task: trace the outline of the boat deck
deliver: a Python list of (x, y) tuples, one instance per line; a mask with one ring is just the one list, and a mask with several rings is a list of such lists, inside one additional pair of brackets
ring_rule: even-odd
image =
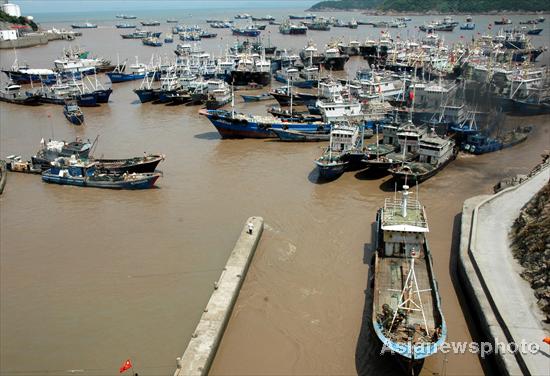
[[(405, 318), (399, 324), (394, 332), (395, 334), (393, 339), (397, 342), (408, 342), (412, 340), (413, 343), (431, 342), (431, 338), (438, 324), (436, 317), (437, 313), (434, 302), (432, 286), (430, 282), (426, 260), (422, 258), (416, 258), (414, 266), (419, 291), (428, 290), (419, 293), (421, 300), (429, 335), (426, 337), (424, 331), (426, 326), (423, 318), (422, 311), (409, 311)], [(410, 269), (410, 264), (409, 259), (396, 257), (379, 258), (376, 268), (377, 280), (376, 278), (375, 304), (377, 310), (376, 315), (382, 314), (382, 305), (387, 304), (394, 312), (398, 305), (400, 295)], [(420, 305), (418, 297), (415, 293), (412, 299), (416, 304)], [(412, 303), (408, 303), (408, 307), (413, 308), (416, 306)], [(404, 300), (409, 299), (405, 295)]]

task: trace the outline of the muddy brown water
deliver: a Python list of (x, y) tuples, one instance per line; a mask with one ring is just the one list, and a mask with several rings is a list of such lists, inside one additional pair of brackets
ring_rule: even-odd
[[(393, 195), (393, 186), (388, 177), (373, 177), (363, 171), (348, 172), (334, 182), (319, 184), (313, 162), (325, 144), (281, 143), (269, 140), (222, 140), (207, 120), (197, 114), (197, 107), (140, 104), (132, 91), (140, 82), (116, 84), (109, 104), (96, 108), (84, 108), (86, 126), (73, 127), (64, 119), (61, 106), (47, 105), (31, 108), (0, 103), (0, 156), (18, 154), (28, 158), (38, 150), (40, 139), (100, 138), (95, 155), (116, 158), (157, 151), (168, 156), (159, 167), (164, 173), (156, 189), (135, 192), (80, 188), (43, 184), (37, 175), (10, 174), (0, 202), (0, 373), (4, 375), (67, 374), (71, 372), (94, 375), (116, 374), (121, 363), (130, 357), (140, 375), (171, 374), (176, 358), (183, 352), (246, 218), (254, 214), (265, 217), (266, 228), (211, 371), (216, 375), (301, 374), (394, 374), (393, 362), (379, 359), (364, 316), (370, 307), (365, 306), (372, 222), (385, 197)], [(429, 238), (450, 341), (469, 341), (472, 337), (451, 278), (453, 229), (464, 198), (489, 192), (501, 177), (526, 172), (539, 161), (541, 152), (550, 146), (549, 117), (507, 118), (505, 128), (534, 123), (535, 133), (527, 142), (510, 149), (482, 156), (462, 155), (442, 172), (420, 186), (420, 199), (426, 205), (430, 228)], [(101, 56), (149, 59), (152, 50), (134, 41), (123, 41), (112, 28), (105, 25), (98, 30), (85, 30), (80, 44)], [(477, 375), (483, 372), (478, 357), (471, 354), (443, 356), (439, 354), (426, 361), (422, 374)], [(36, 67), (48, 67), (66, 43), (55, 42), (45, 46), (18, 51), (18, 58)], [(242, 111), (262, 114), (270, 103), (246, 104), (237, 101)], [(286, 39), (273, 32), (275, 42), (289, 41), (295, 49), (304, 45), (307, 38)], [(1, 51), (1, 66), (11, 66), (13, 51)], [(218, 52), (220, 40), (202, 43), (210, 52)], [(350, 71), (362, 66), (361, 59), (350, 60)], [(312, 34), (320, 44), (329, 36), (320, 32)], [(170, 55), (172, 47), (163, 47), (162, 52)]]

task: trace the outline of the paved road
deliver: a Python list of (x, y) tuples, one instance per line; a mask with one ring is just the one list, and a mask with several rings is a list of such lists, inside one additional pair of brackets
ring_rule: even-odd
[[(477, 263), (492, 297), (515, 342), (520, 344), (522, 340), (538, 344), (542, 350), (534, 354), (528, 352), (522, 355), (532, 375), (550, 375), (550, 362), (549, 347), (541, 341), (547, 335), (541, 324), (542, 315), (536, 305), (536, 299), (528, 283), (520, 277), (519, 272), (521, 268), (513, 257), (509, 247), (509, 232), (514, 221), (518, 216), (522, 207), (550, 180), (550, 166), (525, 183), (516, 188), (496, 196), (491, 200), (480, 206), (477, 219), (477, 233), (472, 240), (472, 253)], [(503, 337), (500, 341), (506, 341)]]

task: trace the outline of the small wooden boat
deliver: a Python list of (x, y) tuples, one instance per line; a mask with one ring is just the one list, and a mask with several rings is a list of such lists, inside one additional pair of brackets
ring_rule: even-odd
[(272, 95), (269, 93), (263, 93), (259, 95), (241, 95), (242, 99), (243, 97), (244, 102), (255, 102), (260, 101), (273, 99)]
[(64, 106), (63, 111), (64, 115), (68, 121), (75, 125), (82, 125), (84, 122), (84, 115), (80, 108), (76, 103), (77, 102), (67, 102)]
[(164, 155), (149, 154), (142, 157), (138, 157), (122, 159), (91, 159), (91, 161), (95, 162), (97, 170), (114, 174), (131, 173), (145, 173), (154, 172), (159, 163), (165, 159)]

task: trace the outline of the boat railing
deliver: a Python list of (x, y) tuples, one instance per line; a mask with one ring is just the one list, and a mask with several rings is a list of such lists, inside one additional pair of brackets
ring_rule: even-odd
[(403, 217), (403, 201), (393, 198), (386, 198), (384, 204), (384, 208), (383, 225), (409, 225), (427, 228), (428, 225), (424, 209), (418, 200), (411, 199), (407, 200), (406, 207), (407, 216)]

